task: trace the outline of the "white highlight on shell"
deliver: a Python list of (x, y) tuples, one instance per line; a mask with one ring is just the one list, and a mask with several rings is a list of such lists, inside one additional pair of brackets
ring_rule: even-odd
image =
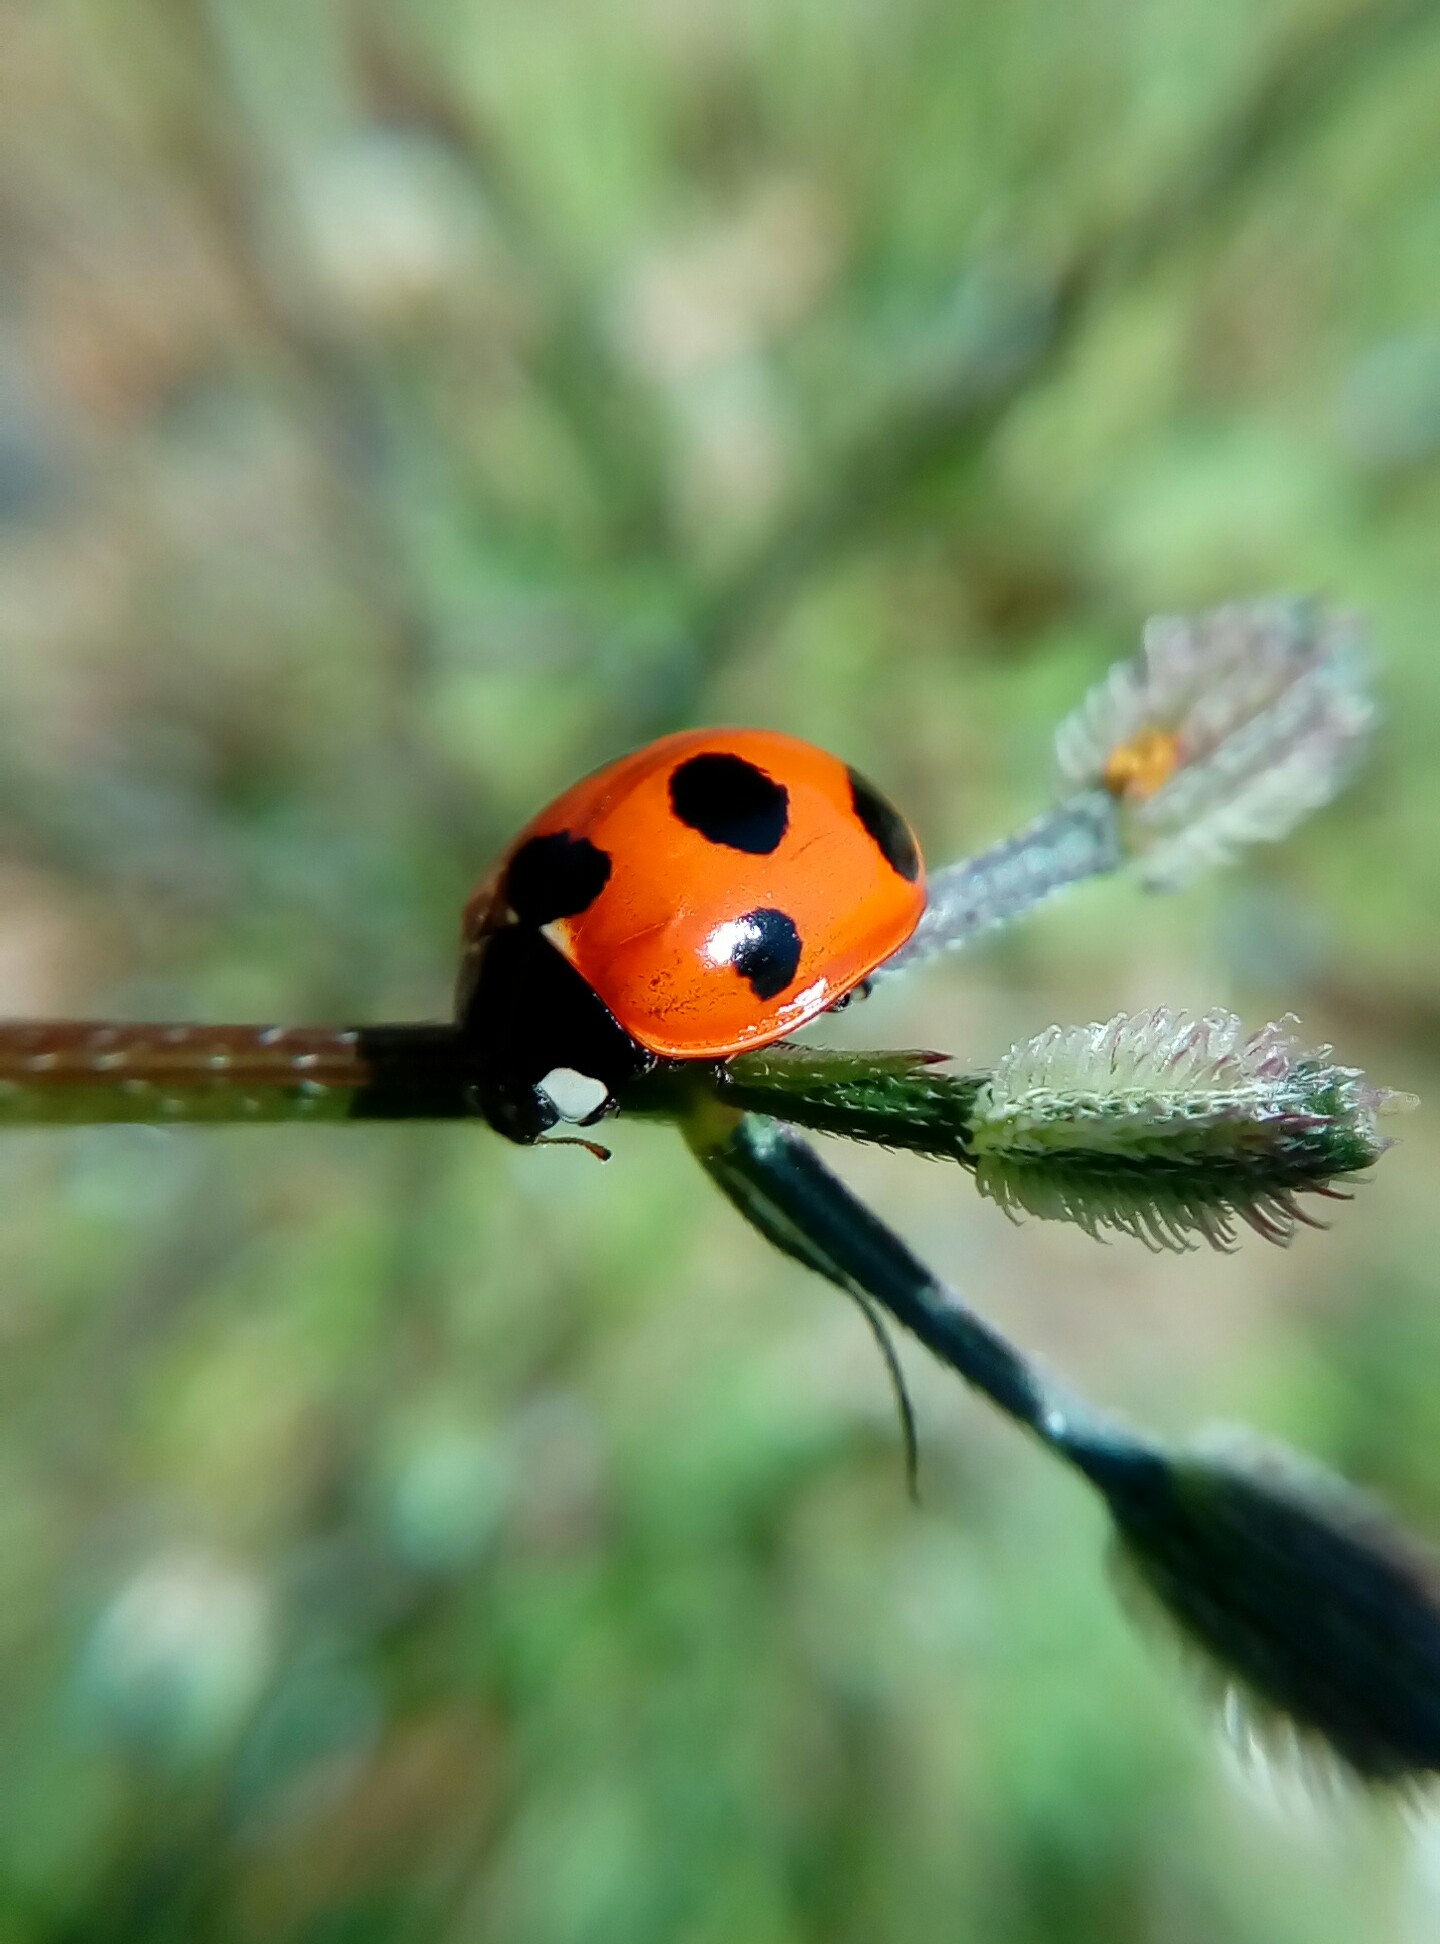
[(725, 920), (713, 928), (705, 941), (704, 950), (707, 960), (716, 967), (731, 966), (737, 954), (756, 937), (756, 927), (749, 920)]
[(829, 981), (822, 976), (804, 989), (792, 1000), (786, 1002), (780, 1009), (780, 1018), (785, 1019), (807, 1020), (816, 1012), (823, 1008), (829, 989)]
[(539, 1084), (538, 1090), (552, 1105), (560, 1119), (569, 1123), (582, 1124), (601, 1109), (609, 1098), (609, 1091), (603, 1082), (569, 1067), (557, 1067), (549, 1071)]

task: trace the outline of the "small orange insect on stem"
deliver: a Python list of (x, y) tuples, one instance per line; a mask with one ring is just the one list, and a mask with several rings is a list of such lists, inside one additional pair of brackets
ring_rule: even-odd
[(1176, 772), (1184, 759), (1179, 732), (1151, 728), (1113, 750), (1105, 763), (1102, 775), (1103, 786), (1112, 796), (1130, 803), (1144, 802), (1153, 796)]

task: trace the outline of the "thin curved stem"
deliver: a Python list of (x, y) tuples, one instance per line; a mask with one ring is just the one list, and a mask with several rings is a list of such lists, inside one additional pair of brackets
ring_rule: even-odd
[(776, 1246), (850, 1294), (875, 1302), (993, 1404), (1073, 1464), (1073, 1439), (1082, 1431), (1093, 1442), (1105, 1421), (1050, 1378), (948, 1288), (826, 1168), (806, 1142), (781, 1124), (754, 1116), (717, 1117), (712, 1113), (685, 1122), (686, 1137), (705, 1170), (742, 1214)]

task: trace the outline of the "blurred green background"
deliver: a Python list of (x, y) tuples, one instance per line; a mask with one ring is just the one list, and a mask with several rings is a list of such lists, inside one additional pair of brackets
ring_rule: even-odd
[[(936, 861), (998, 838), (1046, 800), (1049, 729), (1153, 613), (1279, 588), (1325, 593), (1372, 616), (1389, 719), (1378, 758), (1344, 800), (1284, 847), (1169, 903), (1105, 884), (834, 1024), (852, 1042), (937, 1045), (978, 1062), (1039, 1027), (1163, 1001), (1302, 1020), (1385, 1083), (1440, 1094), (1440, 653), (1440, 7), (1126, 0), (0, 0), (0, 1008), (12, 1014), (359, 1021), (444, 1014), (460, 903), (510, 829), (583, 768), (668, 725), (730, 719), (784, 727), (836, 748), (907, 806)], [(1235, 1771), (1179, 1673), (1127, 1629), (1104, 1581), (1100, 1517), (1072, 1484), (909, 1351), (924, 1437), (922, 1509), (907, 1505), (889, 1391), (859, 1318), (740, 1228), (662, 1129), (619, 1129), (611, 1168), (452, 1127), (8, 1134), (0, 1146), (0, 1944), (110, 1940), (627, 1944), (1353, 1944), (1440, 1936), (1440, 1847), (1395, 1815), (1275, 1810)], [(990, 1314), (1105, 1400), (1166, 1431), (1238, 1418), (1326, 1458), (1440, 1536), (1437, 1139), (1424, 1113), (1331, 1235), (1178, 1261), (1004, 1219), (940, 1166), (846, 1152), (845, 1173)]]

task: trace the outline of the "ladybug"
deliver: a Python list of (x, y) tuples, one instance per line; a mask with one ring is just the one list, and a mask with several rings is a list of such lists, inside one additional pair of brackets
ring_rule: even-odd
[(926, 902), (921, 855), (908, 823), (862, 775), (813, 745), (775, 731), (710, 729), (669, 735), (598, 769), (561, 795), (523, 829), (465, 909), (457, 1007), (472, 1101), (493, 1128), (514, 1141), (532, 1143), (561, 1121), (587, 1125), (614, 1111), (625, 1084), (665, 1063), (717, 1061), (779, 1040), (852, 994), (912, 934)]

